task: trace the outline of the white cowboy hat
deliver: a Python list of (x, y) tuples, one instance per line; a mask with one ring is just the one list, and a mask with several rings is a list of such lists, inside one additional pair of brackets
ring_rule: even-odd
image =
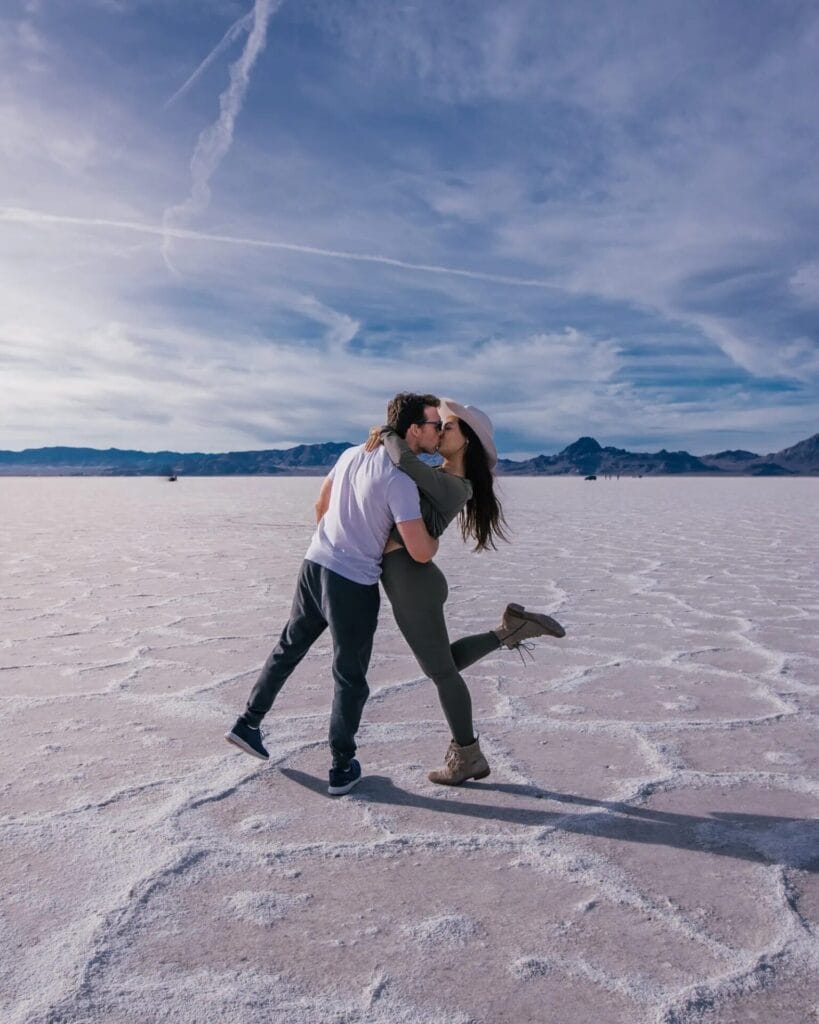
[(455, 416), (469, 425), (480, 441), (486, 453), (488, 463), (490, 470), (494, 470), (498, 460), (498, 456), (493, 437), (494, 431), (492, 423), (488, 415), (478, 408), (471, 405), (463, 405), (452, 399), (442, 397), (439, 409), (441, 417)]

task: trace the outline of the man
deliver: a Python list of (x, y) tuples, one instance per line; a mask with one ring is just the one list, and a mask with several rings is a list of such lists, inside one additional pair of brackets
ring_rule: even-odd
[[(383, 448), (368, 453), (362, 445), (346, 450), (323, 482), (315, 508), (317, 525), (300, 570), (289, 620), (260, 673), (244, 712), (224, 738), (249, 754), (266, 761), (269, 757), (259, 727), (285, 682), (318, 637), (328, 626), (332, 637), (334, 690), (329, 735), (332, 756), (328, 792), (333, 796), (349, 792), (361, 779), (361, 766), (355, 758), (355, 738), (369, 690), (366, 680), (380, 601), (378, 585), (383, 550), (394, 523), (409, 554), (420, 563), (432, 560), (439, 545), (429, 534), (422, 520), (418, 490), (410, 478), (394, 467)], [(408, 434), (419, 450), (435, 451), (442, 426), (436, 396), (401, 393), (388, 404), (388, 421), (399, 414), (409, 421)]]

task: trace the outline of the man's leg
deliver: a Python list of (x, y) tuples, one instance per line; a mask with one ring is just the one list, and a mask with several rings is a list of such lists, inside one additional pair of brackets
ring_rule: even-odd
[(356, 752), (355, 738), (369, 691), (366, 679), (377, 621), (380, 599), (378, 584), (364, 585), (356, 583), (323, 568), (323, 610), (331, 632), (334, 648), (333, 668), (334, 692), (329, 734), (329, 739), (335, 763), (345, 765)]
[(248, 726), (257, 727), (270, 709), (281, 688), (315, 641), (328, 625), (321, 604), (321, 573), (326, 571), (316, 564), (305, 560), (302, 564), (291, 609), (290, 618), (282, 633), (278, 643), (267, 659), (248, 700), (247, 707), (241, 718)]

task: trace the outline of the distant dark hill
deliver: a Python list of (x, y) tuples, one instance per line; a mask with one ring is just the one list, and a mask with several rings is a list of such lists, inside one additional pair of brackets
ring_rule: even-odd
[(221, 454), (180, 456), (174, 464), (176, 473), (187, 475), (324, 475), (335, 463), (339, 455), (351, 444), (326, 442), (314, 445), (301, 445), (291, 449), (232, 452)]
[(717, 469), (730, 473), (743, 473), (751, 462), (759, 460), (760, 456), (754, 453), (742, 450), (728, 450), (717, 453), (705, 455), (700, 458), (704, 463)]
[(533, 458), (519, 462), (506, 459), (498, 459), (498, 472), (502, 475), (554, 475), (560, 471), (553, 468), (556, 464), (556, 457), (540, 455)]
[(583, 436), (563, 450), (560, 454), (569, 459), (579, 459), (597, 456), (604, 450), (594, 438)]
[(749, 469), (750, 475), (758, 477), (765, 476), (788, 476), (799, 475), (796, 471), (788, 469), (776, 463), (766, 462), (759, 461), (753, 464)]
[(776, 464), (793, 472), (813, 474), (819, 473), (819, 432), (810, 437), (776, 453), (766, 456), (765, 461)]
[[(0, 469), (6, 466), (33, 467), (98, 467), (103, 468), (115, 466), (130, 470), (140, 471), (159, 462), (165, 464), (170, 460), (181, 457), (179, 453), (165, 451), (150, 453), (133, 450), (79, 448), (69, 447), (47, 447), (36, 449), (27, 449), (21, 452), (0, 451)], [(183, 456), (188, 458), (203, 457), (199, 455)]]
[(712, 455), (702, 456), (703, 459), (719, 459), (738, 462), (743, 462), (759, 458), (758, 454), (743, 450), (728, 450)]
[(703, 461), (725, 472), (757, 476), (819, 475), (819, 433), (810, 437), (776, 453), (770, 453), (764, 456), (740, 450), (731, 450), (703, 456)]

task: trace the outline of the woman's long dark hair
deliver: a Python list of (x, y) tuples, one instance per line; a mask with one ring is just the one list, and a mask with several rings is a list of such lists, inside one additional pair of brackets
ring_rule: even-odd
[(465, 475), (472, 485), (473, 493), (460, 514), (460, 528), (464, 540), (471, 538), (476, 541), (475, 552), (496, 548), (496, 539), (508, 541), (506, 533), (507, 525), (501, 503), (494, 490), (494, 483), (485, 450), (476, 434), (467, 423), (459, 418), (459, 426), (468, 442), (465, 452)]

